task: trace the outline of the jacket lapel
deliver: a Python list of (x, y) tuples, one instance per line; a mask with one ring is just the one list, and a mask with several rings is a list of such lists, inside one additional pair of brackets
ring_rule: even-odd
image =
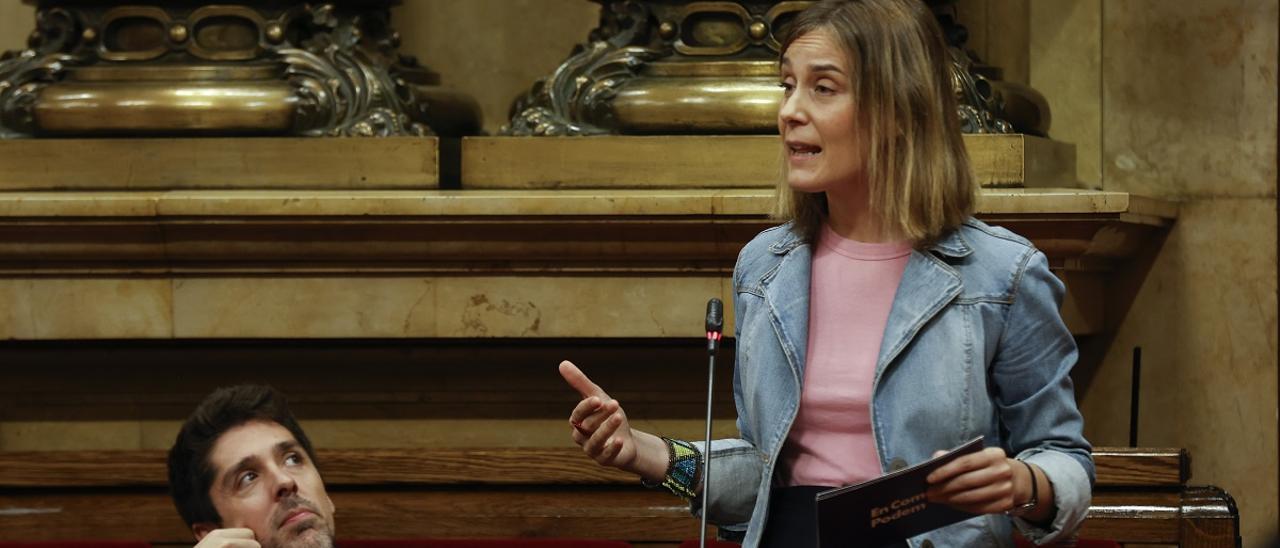
[(972, 252), (958, 233), (954, 233), (937, 244), (929, 251), (913, 250), (895, 295), (884, 333), (877, 362), (874, 382), (877, 386), (884, 371), (920, 331), (922, 327), (938, 314), (945, 306), (961, 294), (962, 282), (955, 271), (932, 253), (962, 258)]
[(779, 242), (770, 248), (780, 261), (776, 268), (761, 280), (765, 301), (771, 317), (771, 321), (787, 360), (798, 380), (802, 380), (808, 341), (809, 295), (811, 264), (811, 248), (793, 235), (790, 239)]

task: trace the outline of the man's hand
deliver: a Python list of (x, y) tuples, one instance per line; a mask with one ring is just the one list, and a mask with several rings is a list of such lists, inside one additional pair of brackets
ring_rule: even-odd
[(216, 529), (201, 538), (195, 548), (262, 548), (255, 538), (253, 531), (247, 528), (229, 528), (227, 529)]

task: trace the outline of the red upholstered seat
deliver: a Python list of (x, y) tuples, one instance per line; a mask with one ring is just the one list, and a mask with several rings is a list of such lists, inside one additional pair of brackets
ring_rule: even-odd
[[(708, 540), (706, 546), (712, 548), (739, 548), (740, 544), (732, 542)], [(682, 542), (679, 546), (679, 548), (699, 548), (699, 541), (696, 539), (690, 539)]]
[[(1079, 539), (1073, 546), (1076, 548), (1120, 548), (1120, 544), (1113, 541), (1106, 540), (1086, 539)], [(736, 548), (740, 546), (736, 543), (725, 542), (719, 541), (708, 541), (707, 546), (717, 548)], [(1019, 548), (1035, 548), (1033, 544), (1020, 537), (1015, 537), (1016, 545)], [(698, 548), (699, 542), (696, 539), (683, 541), (678, 548)]]
[(86, 540), (84, 541), (55, 541), (21, 542), (0, 541), (0, 548), (151, 548), (151, 544), (145, 541), (98, 541)]
[[(1079, 539), (1073, 544), (1067, 544), (1075, 548), (1120, 548), (1120, 544), (1114, 541), (1094, 539)], [(1015, 539), (1016, 548), (1035, 548), (1034, 544), (1017, 535)]]
[(340, 548), (630, 548), (632, 544), (622, 541), (578, 539), (410, 539), (398, 540), (340, 540), (335, 543)]

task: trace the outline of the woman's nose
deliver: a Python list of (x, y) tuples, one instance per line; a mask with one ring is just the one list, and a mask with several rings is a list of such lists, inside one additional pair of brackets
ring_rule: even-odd
[(780, 127), (789, 127), (802, 124), (807, 120), (806, 106), (804, 104), (800, 93), (793, 93), (789, 95), (784, 95), (779, 112), (779, 123)]

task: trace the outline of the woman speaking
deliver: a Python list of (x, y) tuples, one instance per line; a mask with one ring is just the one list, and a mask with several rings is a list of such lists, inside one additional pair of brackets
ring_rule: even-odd
[[(736, 355), (734, 390), (740, 438), (713, 441), (708, 518), (725, 532), (743, 534), (744, 547), (815, 547), (814, 494), (828, 488), (858, 483), (931, 458), (936, 452), (984, 435), (988, 447), (950, 462), (929, 475), (928, 499), (978, 516), (904, 541), (909, 546), (1013, 546), (1013, 527), (1038, 545), (1074, 535), (1089, 506), (1094, 469), (1068, 373), (1076, 360), (1076, 346), (1058, 311), (1065, 288), (1049, 271), (1045, 256), (1022, 237), (972, 218), (977, 189), (962, 140), (945, 42), (931, 11), (920, 0), (855, 0), (819, 2), (796, 17), (783, 44), (779, 67), (782, 101), (777, 120), (785, 160), (775, 213), (785, 224), (761, 232), (741, 250), (734, 271)], [(566, 361), (560, 374), (584, 397), (571, 413), (572, 437), (596, 462), (638, 474), (646, 484), (661, 486), (700, 505), (702, 444), (665, 438), (631, 428), (622, 407)]]

